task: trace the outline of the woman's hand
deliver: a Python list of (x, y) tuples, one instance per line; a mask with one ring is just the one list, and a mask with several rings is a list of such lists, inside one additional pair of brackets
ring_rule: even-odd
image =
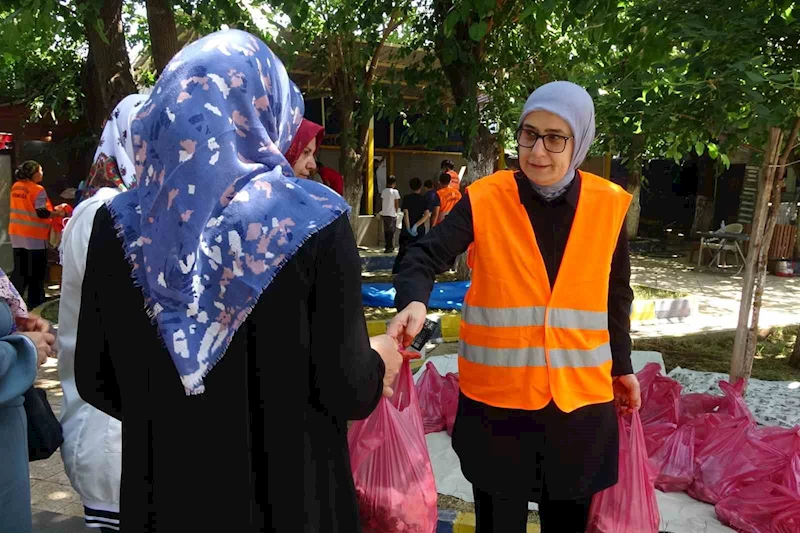
[(395, 339), (405, 347), (409, 346), (420, 332), (424, 325), (427, 313), (427, 308), (422, 302), (412, 302), (392, 319), (387, 329), (387, 334)]
[(20, 332), (34, 332), (49, 333), (51, 328), (50, 322), (40, 317), (16, 317), (15, 320), (17, 328)]
[(371, 348), (379, 354), (384, 362), (385, 372), (383, 383), (383, 395), (390, 398), (394, 393), (392, 387), (403, 362), (403, 356), (400, 354), (397, 341), (388, 335), (379, 335), (370, 338), (370, 342)]
[(637, 377), (633, 374), (629, 374), (613, 378), (613, 386), (615, 402), (621, 414), (630, 414), (634, 411), (638, 411), (641, 406), (641, 401), (640, 386)]
[(49, 333), (34, 331), (20, 333), (29, 338), (35, 345), (37, 349), (38, 360), (37, 361), (37, 368), (46, 362), (47, 358), (54, 352), (52, 346), (55, 342), (55, 336)]

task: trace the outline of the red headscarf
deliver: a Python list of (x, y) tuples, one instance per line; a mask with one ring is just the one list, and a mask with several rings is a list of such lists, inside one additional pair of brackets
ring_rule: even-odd
[(303, 119), (295, 136), (285, 156), (290, 165), (294, 166), (307, 145), (316, 137), (317, 141), (316, 151), (318, 151), (322, 143), (325, 131), (323, 127), (306, 119)]

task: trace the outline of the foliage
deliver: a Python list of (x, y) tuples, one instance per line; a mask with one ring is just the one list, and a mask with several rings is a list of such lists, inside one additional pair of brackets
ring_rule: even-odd
[(63, 118), (74, 120), (83, 113), (83, 97), (81, 75), (86, 52), (82, 26), (78, 21), (81, 7), (52, 0), (16, 0), (5, 2), (0, 12), (0, 103), (28, 101), (35, 120), (49, 114), (54, 121)]
[(784, 2), (781, 6), (761, 0), (746, 1), (732, 0), (711, 3), (698, 0), (649, 0), (645, 2), (629, 2), (616, 20), (619, 28), (607, 56), (594, 55), (600, 62), (593, 75), (596, 80), (599, 128), (606, 143), (624, 153), (632, 135), (641, 131), (646, 134), (648, 155), (664, 155), (679, 161), (692, 150), (699, 155), (706, 153), (728, 167), (728, 155), (743, 145), (763, 146), (768, 128), (774, 125), (785, 126), (800, 106), (800, 56), (798, 52), (800, 27), (793, 17), (794, 2)]

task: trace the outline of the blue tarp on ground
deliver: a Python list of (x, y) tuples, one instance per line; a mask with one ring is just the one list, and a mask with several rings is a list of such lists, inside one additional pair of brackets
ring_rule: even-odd
[[(428, 309), (461, 310), (466, 292), (471, 282), (443, 282), (435, 283), (428, 306)], [(394, 307), (395, 290), (391, 283), (362, 283), (363, 305), (371, 307)]]

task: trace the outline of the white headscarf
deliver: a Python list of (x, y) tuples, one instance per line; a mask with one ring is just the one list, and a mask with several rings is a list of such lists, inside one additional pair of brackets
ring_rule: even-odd
[(131, 122), (141, 106), (147, 99), (146, 95), (133, 94), (126, 97), (115, 107), (105, 124), (89, 175), (82, 185), (81, 201), (92, 196), (100, 189), (104, 187), (114, 187), (122, 192), (136, 186), (135, 168), (133, 162), (133, 143), (130, 128)]
[(533, 111), (547, 111), (561, 117), (571, 128), (574, 138), (574, 148), (570, 165), (565, 175), (557, 182), (548, 186), (542, 186), (532, 182), (534, 188), (544, 199), (552, 199), (562, 194), (573, 180), (577, 169), (584, 161), (595, 136), (595, 112), (592, 99), (585, 89), (573, 83), (565, 81), (557, 81), (543, 85), (535, 90), (527, 99), (517, 125), (521, 127), (526, 116)]

